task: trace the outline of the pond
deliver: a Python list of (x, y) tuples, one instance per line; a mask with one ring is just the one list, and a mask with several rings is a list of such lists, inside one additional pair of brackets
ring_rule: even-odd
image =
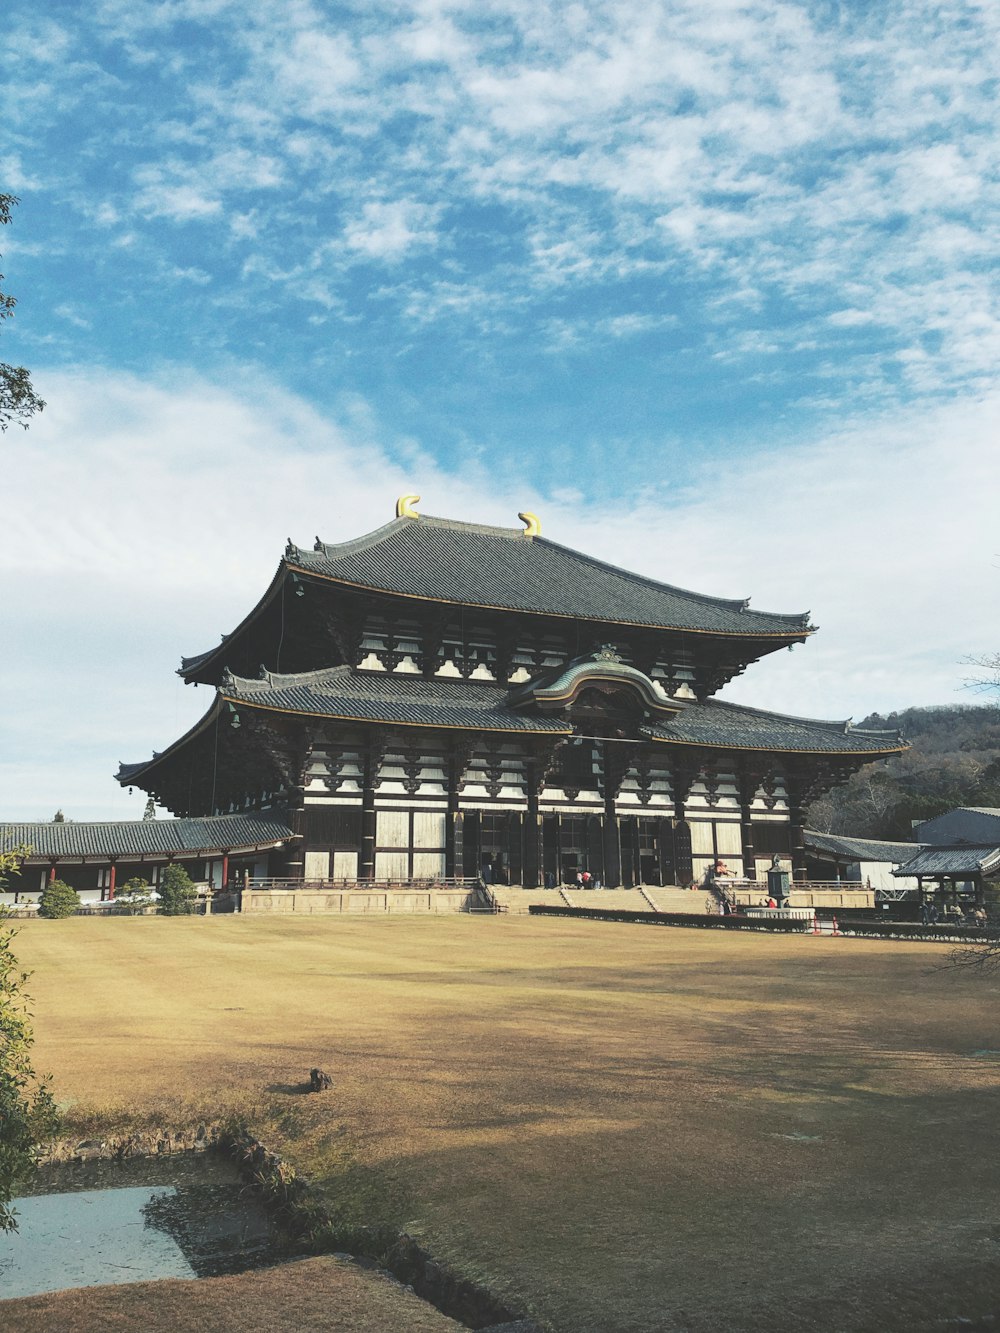
[(61, 1164), (40, 1169), (28, 1192), (14, 1201), (20, 1230), (0, 1236), (0, 1300), (67, 1288), (142, 1281), (159, 1278), (190, 1278), (232, 1273), (278, 1261), (288, 1253), (285, 1241), (265, 1209), (240, 1180), (234, 1166), (214, 1154)]

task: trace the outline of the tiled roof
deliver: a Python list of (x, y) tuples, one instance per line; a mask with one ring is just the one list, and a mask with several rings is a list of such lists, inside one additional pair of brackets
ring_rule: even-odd
[(900, 876), (958, 876), (967, 875), (971, 877), (977, 873), (990, 873), (1000, 867), (1000, 846), (962, 846), (958, 847), (925, 847), (919, 850), (915, 856), (891, 873)]
[(822, 853), (826, 852), (836, 857), (871, 862), (890, 862), (897, 865), (911, 858), (920, 848), (916, 844), (854, 838), (805, 830), (803, 836), (806, 848)]
[(528, 538), (521, 529), (504, 529), (424, 516), (398, 519), (363, 537), (339, 544), (317, 543), (313, 551), (290, 545), (284, 558), (290, 567), (355, 586), (456, 604), (576, 617), (611, 623), (700, 631), (730, 635), (798, 638), (810, 632), (808, 613), (789, 615), (748, 610), (746, 601), (710, 597), (651, 580), (540, 537)]
[(921, 822), (917, 827), (917, 836), (922, 843), (946, 846), (968, 845), (983, 846), (1000, 841), (1000, 810), (990, 807), (963, 807), (959, 806)]
[(234, 850), (281, 842), (293, 837), (292, 831), (283, 820), (263, 814), (229, 814), (199, 818), (108, 822), (0, 823), (0, 851), (23, 845), (31, 846), (34, 857), (79, 856), (127, 856), (205, 851)]
[[(399, 674), (357, 673), (345, 665), (307, 673), (287, 674), (265, 672), (256, 680), (226, 674), (210, 710), (164, 754), (176, 753), (213, 723), (218, 706), (227, 706), (364, 723), (509, 733), (572, 734), (573, 727), (564, 717), (517, 710), (510, 706), (510, 691), (503, 685), (457, 679), (433, 679)], [(673, 700), (681, 711), (669, 721), (642, 726), (642, 734), (656, 741), (741, 750), (862, 755), (894, 753), (906, 748), (895, 732), (853, 730), (849, 723), (797, 718), (710, 700), (702, 704)], [(116, 779), (124, 785), (138, 779), (164, 756), (156, 754), (149, 761), (121, 765)]]
[(652, 738), (659, 741), (740, 749), (808, 753), (851, 754), (874, 754), (896, 753), (908, 748), (896, 731), (880, 731), (856, 729), (847, 721), (827, 721), (783, 715), (711, 699), (697, 705), (690, 704), (673, 720), (647, 729)]
[(348, 720), (496, 731), (568, 734), (572, 729), (562, 720), (515, 712), (507, 706), (508, 691), (502, 686), (456, 680), (435, 680), (399, 675), (356, 674), (345, 666), (289, 676), (266, 672), (260, 681), (226, 676), (219, 691), (225, 699), (258, 707)]

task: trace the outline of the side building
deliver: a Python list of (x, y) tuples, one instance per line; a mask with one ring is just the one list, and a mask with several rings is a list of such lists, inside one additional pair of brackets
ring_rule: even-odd
[(359, 539), (304, 549), (290, 543), (264, 596), (220, 646), (182, 662), (181, 677), (215, 690), (211, 705), (191, 731), (148, 761), (121, 765), (117, 781), (141, 788), (181, 817), (265, 812), (292, 830), (282, 870), (289, 879), (395, 882), (456, 876), (536, 886), (571, 881), (584, 868), (608, 887), (700, 883), (721, 858), (732, 874), (756, 879), (776, 856), (805, 873), (804, 810), (810, 800), (866, 762), (905, 749), (896, 732), (865, 731), (846, 723), (785, 716), (718, 700), (715, 692), (767, 653), (804, 641), (814, 632), (807, 614), (776, 614), (652, 581), (545, 539), (531, 514), (524, 529), (497, 528), (417, 515), (407, 497), (393, 522)]
[(30, 823), (0, 823), (0, 852), (28, 848), (19, 873), (9, 875), (0, 897), (0, 905), (15, 907), (36, 901), (47, 881), (61, 879), (78, 891), (84, 904), (112, 900), (128, 879), (139, 878), (156, 888), (163, 870), (172, 863), (182, 866), (194, 881), (216, 890), (242, 883), (245, 876), (268, 875), (273, 857), (293, 839), (292, 831), (280, 817), (268, 812), (247, 812), (195, 818), (103, 822), (77, 821)]

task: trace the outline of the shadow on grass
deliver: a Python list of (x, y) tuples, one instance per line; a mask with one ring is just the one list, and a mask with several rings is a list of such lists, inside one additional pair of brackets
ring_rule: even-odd
[(275, 1093), (290, 1096), (298, 1096), (308, 1094), (312, 1092), (312, 1088), (311, 1084), (308, 1080), (301, 1083), (274, 1083), (267, 1085), (265, 1090), (270, 1093)]

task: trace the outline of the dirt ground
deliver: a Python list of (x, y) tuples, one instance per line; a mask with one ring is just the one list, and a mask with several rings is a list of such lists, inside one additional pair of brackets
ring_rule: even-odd
[(328, 1333), (457, 1333), (462, 1327), (396, 1284), (329, 1258), (312, 1258), (270, 1269), (232, 1276), (188, 1281), (172, 1280), (90, 1288), (24, 1298), (0, 1304), (4, 1333), (174, 1333), (185, 1328), (212, 1333), (299, 1333), (317, 1329)]
[[(277, 920), (250, 918), (36, 921), (23, 926), (15, 948), (33, 975), (37, 1067), (54, 1071), (56, 1095), (79, 1128), (184, 1120), (235, 1108), (311, 1179), (345, 1227), (371, 1221), (405, 1228), (434, 1253), (563, 1333), (944, 1329), (1000, 1310), (1000, 1159), (995, 1151), (1000, 1087), (1000, 981), (948, 970), (941, 946), (808, 937), (768, 937), (549, 919), (495, 918)], [(176, 1329), (208, 1327), (202, 1285)], [(330, 1093), (306, 1095), (301, 1088), (316, 1063), (335, 1077)]]

